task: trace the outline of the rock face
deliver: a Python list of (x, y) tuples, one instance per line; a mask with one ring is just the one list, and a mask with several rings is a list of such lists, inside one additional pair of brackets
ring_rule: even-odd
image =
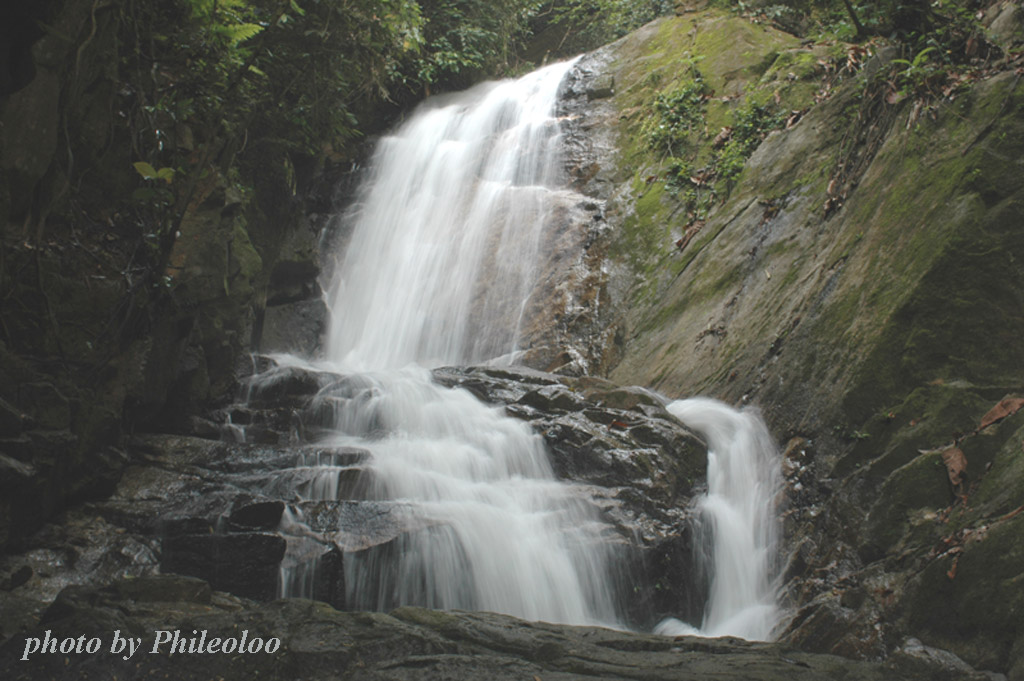
[[(6, 474), (0, 478), (0, 549), (13, 548), (47, 519), (75, 503), (108, 495), (126, 462), (125, 433), (139, 430), (186, 431), (191, 417), (235, 395), (237, 360), (254, 348), (315, 350), (323, 315), (316, 280), (320, 266), (316, 247), (322, 215), (335, 210), (331, 195), (314, 191), (310, 176), (299, 185), (277, 169), (294, 161), (284, 144), (267, 139), (223, 153), (230, 157), (187, 190), (185, 179), (157, 191), (131, 166), (142, 152), (136, 125), (159, 137), (160, 147), (194, 153), (188, 165), (200, 163), (200, 142), (223, 151), (228, 139), (201, 139), (201, 133), (166, 111), (143, 114), (152, 84), (144, 85), (127, 65), (142, 19), (125, 14), (123, 2), (94, 3), (89, 0), (10, 1), (3, 7), (3, 78), (0, 87), (0, 276), (0, 467)], [(172, 225), (164, 221), (166, 210), (173, 189), (179, 202)]]
[[(754, 644), (728, 639), (673, 638), (600, 629), (529, 623), (496, 614), (431, 611), (405, 607), (389, 613), (343, 613), (319, 602), (291, 600), (259, 604), (215, 591), (202, 581), (175, 576), (119, 581), (106, 588), (72, 587), (64, 590), (34, 629), (0, 647), (0, 671), (6, 679), (70, 678), (81, 679), (139, 679), (163, 676), (179, 679), (362, 679), (389, 680), (434, 678), (457, 679), (660, 679), (682, 681), (712, 678), (757, 681), (850, 678), (867, 681), (930, 681), (983, 679), (987, 678), (930, 660), (920, 646), (908, 648), (884, 665), (797, 651), (780, 644)], [(275, 638), (281, 646), (273, 653), (170, 653), (170, 638), (176, 630), (197, 648), (203, 631), (205, 648), (217, 637), (219, 647), (229, 639), (259, 639), (263, 646)], [(52, 637), (99, 638), (103, 645), (97, 653), (37, 654), (22, 662), (27, 638), (43, 639), (48, 631)], [(129, 659), (109, 653), (114, 632), (142, 639), (141, 648)], [(152, 652), (160, 630), (168, 640)]]
[[(875, 75), (894, 54), (880, 49), (859, 74), (838, 85), (828, 54), (784, 34), (711, 11), (658, 21), (583, 60), (573, 85), (579, 190), (601, 201), (608, 230), (605, 322), (618, 342), (596, 364), (618, 383), (647, 385), (670, 395), (708, 394), (735, 403), (757, 403), (777, 436), (787, 442), (789, 568), (786, 595), (797, 612), (784, 638), (809, 649), (866, 657), (886, 656), (908, 634), (957, 653), (973, 664), (1024, 678), (1024, 635), (1020, 615), (1024, 590), (1017, 579), (1024, 494), (1020, 467), (1021, 423), (1016, 411), (1024, 385), (1021, 335), (1024, 247), (1018, 227), (1024, 204), (1024, 92), (1009, 60), (946, 100), (889, 103)], [(694, 159), (681, 185), (671, 186), (679, 171), (649, 148), (657, 98), (690, 81), (698, 70), (708, 90), (700, 112), (704, 125), (673, 153)], [(732, 181), (716, 185), (714, 202), (700, 203), (712, 188), (700, 165), (718, 159), (739, 114), (751, 102), (774, 102), (790, 118), (762, 141)], [(599, 78), (615, 82), (611, 98), (590, 98)]]

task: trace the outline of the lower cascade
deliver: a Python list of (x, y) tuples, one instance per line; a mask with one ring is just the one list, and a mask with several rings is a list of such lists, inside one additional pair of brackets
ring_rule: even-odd
[(779, 618), (775, 592), (776, 588), (779, 524), (775, 506), (782, 484), (778, 451), (766, 427), (756, 412), (735, 410), (723, 403), (705, 398), (694, 398), (670, 402), (666, 409), (684, 423), (703, 434), (708, 444), (708, 492), (698, 500), (696, 546), (702, 550), (701, 565), (710, 578), (710, 590), (702, 625), (698, 629), (670, 617), (656, 626), (656, 632), (671, 635), (695, 634), (710, 636), (733, 635), (752, 640), (768, 640)]
[[(320, 389), (313, 401), (322, 426), (316, 453), (304, 456), (281, 527), (289, 542), (279, 581), (281, 596), (312, 596), (318, 568), (331, 546), (341, 553), (346, 608), (384, 610), (403, 605), (500, 612), (534, 620), (624, 628), (623, 594), (615, 593), (623, 567), (611, 527), (579, 487), (555, 479), (542, 438), (526, 425), (459, 388), (444, 388), (432, 382), (430, 367), (515, 361), (520, 328), (537, 284), (534, 264), (556, 201), (565, 193), (559, 154), (559, 120), (553, 115), (559, 86), (573, 62), (551, 65), (518, 80), (486, 85), (424, 105), (404, 125), (380, 143), (356, 208), (351, 213), (351, 232), (329, 288), (331, 319), (326, 358), (314, 362), (291, 356), (276, 356), (277, 368), (253, 378), (254, 391), (270, 385), (289, 367), (320, 375)], [(780, 476), (770, 437), (757, 416), (708, 400), (670, 402), (667, 410), (704, 435), (709, 443), (708, 494), (698, 502), (698, 547), (708, 547), (709, 598), (700, 629), (669, 618), (656, 631), (768, 639), (778, 615), (772, 592), (777, 530), (773, 506)], [(360, 537), (324, 530), (325, 501), (337, 513), (364, 513)], [(389, 527), (387, 542), (373, 540), (375, 523)]]

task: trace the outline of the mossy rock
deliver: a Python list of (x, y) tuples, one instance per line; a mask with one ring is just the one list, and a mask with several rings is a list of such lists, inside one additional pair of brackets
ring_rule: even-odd
[(927, 643), (953, 651), (978, 669), (1006, 670), (1020, 661), (1020, 650), (1014, 645), (1024, 634), (1024, 587), (1021, 583), (1021, 567), (1024, 563), (1024, 513), (988, 526), (981, 539), (965, 542), (960, 553), (951, 551), (929, 563), (921, 573), (909, 583), (899, 607), (906, 625)]
[(915, 388), (898, 406), (880, 409), (856, 432), (861, 436), (847, 454), (837, 462), (830, 475), (844, 478), (859, 469), (874, 482), (880, 482), (897, 469), (916, 458), (922, 450), (929, 450), (942, 447), (976, 428), (982, 415), (992, 406), (992, 399), (980, 394), (983, 390), (963, 382), (935, 382)]
[[(1019, 412), (1016, 416), (986, 430), (985, 434), (980, 434), (963, 445), (968, 461), (969, 478), (980, 479), (969, 500), (975, 516), (983, 518), (999, 516), (1013, 511), (1024, 505), (1024, 412)], [(1003, 444), (995, 454), (989, 466), (985, 459), (986, 450), (993, 445), (989, 439), (997, 443), (1002, 440)]]
[(915, 545), (929, 544), (937, 532), (937, 514), (953, 502), (953, 493), (941, 452), (933, 451), (921, 454), (889, 476), (877, 491), (877, 500), (868, 513), (864, 534), (867, 542), (862, 546), (861, 553), (867, 561), (885, 554), (898, 545), (905, 550), (908, 544)]

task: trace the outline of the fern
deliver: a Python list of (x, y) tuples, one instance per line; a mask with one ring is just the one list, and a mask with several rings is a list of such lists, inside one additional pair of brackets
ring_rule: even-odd
[(216, 33), (226, 39), (232, 47), (234, 47), (260, 33), (265, 27), (252, 23), (233, 24), (223, 25), (215, 27)]

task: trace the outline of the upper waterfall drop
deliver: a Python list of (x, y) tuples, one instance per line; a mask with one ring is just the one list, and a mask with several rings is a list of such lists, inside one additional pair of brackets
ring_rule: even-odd
[(440, 97), (423, 105), (407, 123), (381, 141), (371, 163), (372, 173), (355, 217), (351, 241), (332, 281), (328, 303), (332, 314), (327, 344), (327, 359), (351, 369), (378, 369), (400, 367), (413, 362), (426, 366), (482, 362), (514, 353), (524, 310), (532, 290), (539, 242), (552, 206), (549, 195), (559, 188), (559, 122), (553, 115), (560, 83), (574, 61), (553, 64), (516, 80), (488, 83), (459, 94)]

